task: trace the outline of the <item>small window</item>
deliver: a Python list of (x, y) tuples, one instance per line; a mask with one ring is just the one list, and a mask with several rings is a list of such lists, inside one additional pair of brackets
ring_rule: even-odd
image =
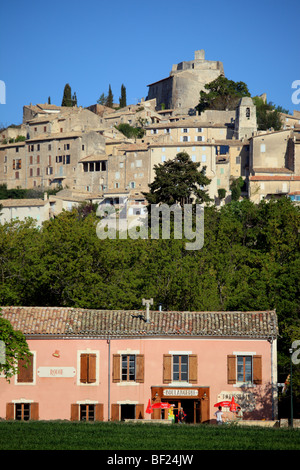
[(248, 118), (249, 120), (250, 116), (250, 109), (248, 106), (246, 109), (246, 118)]
[(252, 382), (252, 356), (238, 356), (237, 359), (237, 381), (240, 382)]
[(188, 380), (188, 355), (174, 355), (173, 358), (173, 381), (183, 381), (187, 382)]
[(80, 421), (95, 421), (95, 405), (93, 404), (81, 404), (80, 407)]
[(135, 355), (122, 355), (122, 361), (121, 366), (122, 370), (121, 371), (121, 375), (122, 381), (135, 381), (136, 365), (135, 359)]
[(30, 404), (28, 403), (20, 403), (15, 405), (15, 420), (26, 421), (30, 420)]
[(266, 151), (266, 145), (265, 144), (261, 144), (260, 147), (260, 152), (263, 153)]

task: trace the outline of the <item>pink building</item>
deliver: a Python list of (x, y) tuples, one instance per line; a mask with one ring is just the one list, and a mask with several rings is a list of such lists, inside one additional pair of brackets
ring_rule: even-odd
[[(0, 375), (0, 419), (25, 419), (110, 420), (168, 418), (168, 410), (157, 409), (151, 414), (146, 413), (147, 403), (167, 402), (175, 406), (175, 415), (178, 408), (182, 406), (187, 415), (187, 422), (195, 423), (213, 421), (217, 402), (234, 399), (242, 407), (245, 419), (277, 419), (277, 319), (275, 311), (247, 312), (170, 312), (150, 311), (148, 319), (145, 311), (114, 311), (65, 308), (19, 307), (2, 307), (2, 315), (11, 322), (12, 326), (25, 334), (31, 353), (31, 364), (26, 370), (20, 363), (20, 372), (9, 381)], [(223, 408), (228, 417), (232, 415), (227, 408)]]

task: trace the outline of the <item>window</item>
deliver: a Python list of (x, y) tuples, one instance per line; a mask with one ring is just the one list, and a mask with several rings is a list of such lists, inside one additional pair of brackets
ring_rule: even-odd
[(48, 144), (48, 151), (51, 151), (51, 144)]
[(249, 120), (250, 116), (250, 109), (248, 106), (246, 109), (246, 118), (248, 118)]
[(96, 354), (81, 354), (80, 357), (80, 382), (83, 383), (88, 384), (95, 383), (96, 381)]
[(21, 402), (19, 403), (7, 403), (6, 408), (6, 420), (19, 420), (23, 421), (34, 420), (39, 420), (39, 403), (31, 403)]
[(31, 355), (25, 359), (19, 360), (18, 363), (18, 368), (19, 372), (17, 376), (17, 383), (33, 383), (33, 364), (34, 360), (33, 359), (34, 355)]
[(252, 356), (237, 356), (237, 381), (240, 382), (252, 382)]
[(95, 405), (93, 404), (85, 405), (87, 404), (84, 404), (80, 405), (80, 421), (95, 421)]
[(173, 358), (173, 381), (188, 381), (188, 355), (174, 355)]
[(203, 132), (203, 128), (198, 128), (198, 130), (197, 128), (198, 132)]
[(40, 162), (40, 157), (41, 156), (37, 155), (37, 164), (41, 163)]
[(134, 189), (135, 187), (135, 182), (130, 182), (129, 186), (130, 186), (131, 189)]
[(262, 384), (262, 356), (258, 355), (250, 354), (237, 354), (235, 355), (227, 355), (227, 362), (228, 384), (234, 384), (238, 382), (245, 383)]
[(266, 147), (265, 144), (261, 144), (260, 147), (260, 152), (263, 153), (266, 151)]
[(70, 148), (70, 144), (64, 144), (64, 150), (69, 150)]
[(86, 421), (103, 421), (103, 404), (97, 403), (98, 404), (86, 403), (79, 404), (75, 403), (77, 404), (71, 404), (71, 421), (79, 421), (77, 420)]
[(15, 419), (17, 420), (28, 421), (30, 418), (30, 404), (28, 403), (21, 403), (15, 405)]
[(40, 144), (37, 144), (37, 151), (41, 150), (40, 149)]
[(66, 155), (66, 164), (70, 164), (70, 155)]
[(188, 133), (188, 129), (187, 128), (183, 128), (182, 131), (184, 133)]
[(133, 354), (117, 354), (113, 355), (113, 382), (128, 382), (128, 383), (132, 382), (143, 383), (144, 381), (144, 355), (131, 353)]
[(121, 377), (122, 381), (135, 381), (135, 373), (136, 369), (135, 360), (135, 355), (122, 355), (122, 364)]
[(188, 136), (183, 136), (183, 141), (187, 142), (188, 140)]
[(163, 383), (168, 383), (180, 381), (182, 382), (197, 383), (197, 370), (198, 366), (197, 359), (197, 355), (188, 353), (186, 354), (165, 354), (163, 357)]

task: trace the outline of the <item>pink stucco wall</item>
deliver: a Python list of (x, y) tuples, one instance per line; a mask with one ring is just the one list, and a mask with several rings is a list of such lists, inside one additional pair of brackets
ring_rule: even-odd
[[(56, 419), (70, 419), (70, 408), (72, 403), (88, 400), (104, 404), (104, 420), (108, 420), (108, 403), (115, 403), (128, 400), (147, 405), (151, 394), (151, 386), (164, 386), (163, 381), (163, 354), (168, 354), (172, 351), (189, 352), (198, 356), (198, 381), (197, 386), (210, 387), (210, 418), (213, 419), (213, 415), (216, 410), (213, 405), (217, 401), (221, 392), (228, 392), (235, 393), (241, 390), (238, 386), (227, 384), (227, 356), (236, 352), (251, 353), (262, 356), (262, 371), (263, 383), (250, 390), (264, 394), (265, 400), (263, 404), (256, 396), (256, 410), (248, 417), (271, 419), (271, 400), (269, 396), (265, 395), (271, 381), (271, 345), (265, 340), (197, 338), (179, 339), (141, 338), (139, 339), (115, 339), (110, 341), (110, 347), (107, 340), (88, 339), (46, 340), (28, 340), (29, 347), (36, 355), (35, 380), (34, 384), (17, 384), (14, 376), (9, 384), (4, 377), (0, 378), (0, 418), (6, 418), (6, 403), (18, 400), (28, 400), (39, 403), (39, 419), (43, 420)], [(144, 355), (145, 363), (144, 383), (136, 384), (122, 385), (110, 382), (110, 400), (108, 396), (108, 358), (109, 346), (111, 356), (127, 350), (134, 351)], [(97, 352), (99, 358), (98, 365), (99, 382), (95, 384), (79, 384), (78, 352), (88, 352)], [(37, 369), (47, 366), (55, 368), (66, 367), (74, 367), (77, 375), (69, 378), (53, 377), (42, 378), (37, 375)], [(59, 351), (59, 357), (52, 356), (55, 351)], [(150, 415), (145, 414), (145, 418), (150, 419)]]

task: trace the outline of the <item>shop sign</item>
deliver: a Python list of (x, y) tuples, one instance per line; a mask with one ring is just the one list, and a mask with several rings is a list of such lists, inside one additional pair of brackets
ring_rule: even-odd
[(71, 367), (48, 367), (44, 366), (46, 367), (39, 367), (37, 371), (37, 375), (41, 378), (71, 378), (75, 376), (76, 372), (75, 368)]
[(163, 395), (168, 397), (185, 396), (191, 397), (198, 396), (198, 390), (194, 389), (164, 389), (163, 391)]

